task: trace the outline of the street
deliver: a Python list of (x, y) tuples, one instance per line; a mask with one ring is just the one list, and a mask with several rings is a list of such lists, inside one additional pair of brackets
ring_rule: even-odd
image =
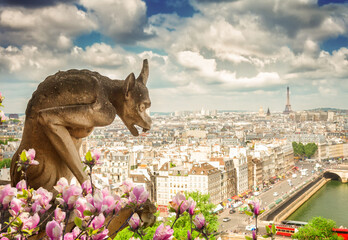
[[(300, 162), (300, 163), (296, 165), (300, 169), (308, 169), (307, 174), (308, 175), (302, 176), (300, 171), (296, 171), (296, 176), (294, 179), (291, 174), (288, 178), (279, 181), (272, 185), (272, 187), (265, 192), (263, 192), (257, 197), (261, 202), (261, 208), (266, 208), (270, 205), (275, 203), (276, 200), (282, 199), (283, 196), (295, 190), (306, 181), (310, 180), (313, 176), (312, 170), (314, 170), (315, 163)], [(229, 213), (229, 208), (223, 210), (223, 212), (219, 214), (219, 224), (220, 222), (219, 231), (222, 232), (232, 232), (242, 234), (251, 234), (251, 232), (246, 230), (246, 226), (255, 225), (255, 220), (243, 213), (238, 213), (238, 211), (232, 214)], [(260, 233), (265, 233), (264, 225), (268, 223), (263, 223), (259, 220), (258, 226)], [(226, 222), (223, 221), (224, 218), (229, 218), (230, 220)], [(288, 180), (291, 180), (291, 187)]]

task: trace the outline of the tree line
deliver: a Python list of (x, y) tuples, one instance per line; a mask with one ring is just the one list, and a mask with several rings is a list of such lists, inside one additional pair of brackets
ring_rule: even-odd
[(317, 144), (313, 143), (308, 143), (304, 145), (303, 143), (299, 142), (300, 143), (294, 142), (292, 142), (293, 152), (294, 150), (294, 155), (301, 158), (302, 160), (305, 156), (306, 158), (310, 158), (314, 155), (318, 148)]

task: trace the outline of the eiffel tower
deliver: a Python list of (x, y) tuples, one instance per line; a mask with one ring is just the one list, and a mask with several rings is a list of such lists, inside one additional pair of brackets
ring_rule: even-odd
[(285, 109), (283, 113), (284, 114), (289, 114), (291, 111), (292, 113), (290, 101), (289, 91), (289, 87), (287, 87), (287, 103), (285, 107)]

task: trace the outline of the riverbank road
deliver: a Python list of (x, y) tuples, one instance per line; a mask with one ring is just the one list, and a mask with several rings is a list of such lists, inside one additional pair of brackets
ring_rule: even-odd
[(279, 181), (271, 187), (272, 188), (267, 191), (262, 193), (257, 197), (261, 200), (262, 207), (266, 207), (280, 199), (285, 195), (290, 194), (290, 192), (297, 190), (303, 183), (308, 181), (314, 177), (315, 173), (312, 173), (313, 169), (314, 169), (314, 165), (310, 163), (306, 163), (302, 164), (299, 164), (298, 168), (303, 169), (308, 169), (308, 174), (303, 176), (301, 174), (299, 171), (295, 173), (294, 177), (290, 177)]

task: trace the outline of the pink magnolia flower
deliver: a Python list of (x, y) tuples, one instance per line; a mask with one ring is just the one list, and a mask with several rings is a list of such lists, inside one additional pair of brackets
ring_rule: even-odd
[(65, 220), (66, 214), (67, 213), (63, 212), (61, 208), (56, 208), (54, 212), (54, 220), (58, 222), (59, 223), (63, 222)]
[(16, 186), (16, 187), (18, 191), (22, 191), (23, 189), (27, 190), (27, 185), (25, 180), (24, 179), (20, 181), (19, 181)]
[(63, 230), (62, 225), (58, 222), (53, 220), (53, 221), (48, 222), (46, 226), (46, 230), (47, 236), (48, 236), (50, 240), (60, 240), (62, 236), (63, 232)]
[(24, 215), (20, 215), (20, 217), (23, 223), (22, 229), (25, 229), (30, 230), (36, 228), (39, 222), (40, 222), (40, 218), (38, 214), (36, 212), (33, 216), (29, 216), (25, 214)]
[(173, 237), (174, 230), (169, 227), (171, 226), (166, 226), (162, 223), (163, 224), (159, 225), (153, 237), (153, 240), (171, 240)]
[(253, 240), (257, 240), (256, 230), (254, 230), (256, 229), (252, 230), (252, 238)]
[(116, 201), (113, 196), (109, 195), (103, 195), (103, 192), (97, 189), (94, 195), (95, 196), (89, 195), (86, 196), (88, 208), (89, 208), (91, 212), (95, 213), (95, 212), (99, 213), (103, 213), (105, 212), (107, 214), (114, 210), (116, 206)]
[(38, 165), (39, 163), (39, 162), (35, 160), (35, 157), (36, 153), (34, 149), (29, 149), (28, 151), (24, 150), (23, 150), (21, 155), (20, 156), (21, 160), (21, 164), (28, 165)]
[(92, 194), (92, 187), (91, 182), (90, 180), (86, 180), (81, 186), (83, 190), (84, 195), (91, 194)]
[(123, 192), (127, 195), (128, 194), (133, 190), (134, 186), (135, 185), (131, 182), (125, 181), (125, 183), (124, 181), (120, 187)]
[(82, 191), (81, 187), (73, 184), (68, 187), (65, 187), (63, 190), (62, 194), (62, 198), (56, 198), (63, 207), (66, 207), (71, 210), (73, 207), (78, 198), (81, 196), (82, 192)]
[(23, 202), (19, 199), (17, 198), (13, 198), (10, 204), (10, 206), (9, 213), (14, 217), (18, 215), (23, 209), (22, 204), (23, 206)]
[(13, 198), (17, 195), (17, 189), (10, 186), (10, 184), (6, 185), (0, 191), (0, 202), (1, 206), (3, 209), (7, 209), (9, 205), (9, 204)]
[(87, 205), (87, 200), (84, 198), (81, 197), (76, 201), (75, 206), (75, 210), (74, 208), (76, 216), (82, 219), (84, 219), (88, 217), (89, 216), (85, 216), (84, 213), (85, 210), (89, 210), (90, 212), (90, 210)]
[(260, 202), (258, 201), (252, 201), (250, 207), (251, 205), (251, 209), (254, 215), (257, 216), (260, 214)]
[(187, 238), (188, 240), (192, 240), (192, 235), (189, 229), (187, 232)]
[(0, 110), (0, 123), (3, 122), (7, 121), (8, 119), (8, 118), (3, 111)]
[(92, 235), (92, 240), (100, 240), (107, 239), (108, 233), (109, 233), (108, 229), (105, 229), (99, 233), (95, 235)]
[(37, 190), (36, 189), (36, 194), (33, 198), (34, 202), (32, 206), (32, 210), (35, 212), (39, 212), (39, 210), (41, 214), (45, 213), (51, 206), (50, 202), (52, 199), (53, 195), (54, 194), (41, 187)]
[(134, 230), (135, 230), (139, 227), (140, 223), (140, 219), (138, 214), (136, 213), (134, 213), (128, 223), (129, 223), (130, 227)]
[(92, 153), (89, 151), (86, 153), (83, 163), (91, 167), (91, 166), (98, 165), (102, 163), (100, 159), (100, 156), (101, 154), (99, 150), (95, 149)]
[(193, 222), (196, 227), (196, 228), (200, 230), (204, 228), (205, 224), (205, 219), (203, 214), (201, 213), (198, 215), (196, 215), (193, 221)]
[[(80, 234), (81, 230), (77, 227), (75, 227), (72, 232), (68, 233), (67, 232), (64, 236), (64, 240), (72, 240), (76, 239), (79, 234)], [(85, 240), (86, 238), (86, 236), (84, 235), (80, 237), (81, 240)]]
[(55, 190), (57, 190), (58, 193), (63, 193), (63, 191), (64, 189), (69, 187), (69, 184), (66, 178), (63, 177), (58, 180), (60, 181), (58, 181), (56, 186), (54, 186)]
[(177, 193), (173, 198), (171, 202), (170, 203), (171, 207), (177, 212), (175, 213), (181, 214), (185, 212), (189, 207), (189, 203), (186, 199), (184, 195), (180, 193)]
[(130, 191), (129, 201), (137, 205), (141, 205), (141, 204), (145, 203), (148, 198), (149, 194), (144, 188), (143, 186), (136, 186), (131, 193)]
[(188, 209), (188, 213), (192, 216), (194, 215), (195, 211), (194, 211), (196, 206), (196, 202), (190, 197), (188, 200), (188, 205), (189, 205)]
[(103, 214), (101, 212), (101, 214), (94, 218), (91, 224), (91, 225), (95, 230), (101, 228), (103, 225), (105, 221), (105, 218)]

